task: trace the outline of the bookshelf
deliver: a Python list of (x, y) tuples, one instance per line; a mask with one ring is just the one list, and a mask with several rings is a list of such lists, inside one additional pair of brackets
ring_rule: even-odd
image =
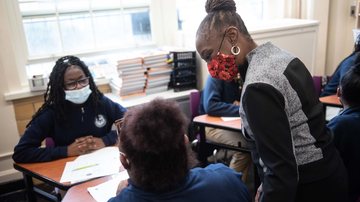
[(189, 89), (197, 88), (197, 81), (196, 60), (196, 52), (194, 51), (184, 51), (182, 52), (171, 52), (170, 54), (172, 59), (173, 71), (171, 77), (171, 85), (175, 92), (181, 91)]

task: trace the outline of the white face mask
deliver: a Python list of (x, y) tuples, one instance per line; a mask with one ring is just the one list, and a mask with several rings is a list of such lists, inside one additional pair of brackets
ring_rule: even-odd
[(85, 102), (87, 102), (86, 101), (92, 92), (89, 86), (89, 85), (86, 86), (80, 89), (72, 90), (65, 90), (65, 99), (75, 104), (81, 104)]

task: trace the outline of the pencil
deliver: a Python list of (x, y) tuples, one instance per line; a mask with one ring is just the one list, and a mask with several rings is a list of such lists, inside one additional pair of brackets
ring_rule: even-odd
[(95, 166), (99, 165), (96, 163), (94, 164), (92, 164), (80, 167), (74, 169), (71, 171), (76, 171), (84, 169)]

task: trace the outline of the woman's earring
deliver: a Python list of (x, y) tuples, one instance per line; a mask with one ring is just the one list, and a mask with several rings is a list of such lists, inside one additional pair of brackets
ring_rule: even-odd
[(240, 47), (239, 46), (235, 46), (235, 45), (231, 47), (231, 53), (234, 55), (238, 55), (240, 52)]

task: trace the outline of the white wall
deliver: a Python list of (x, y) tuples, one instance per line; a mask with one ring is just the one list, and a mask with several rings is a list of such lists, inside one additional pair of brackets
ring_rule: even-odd
[(351, 1), (347, 0), (344, 1), (330, 1), (330, 8), (329, 23), (328, 38), (327, 42), (328, 44), (326, 51), (326, 74), (331, 75), (334, 71), (337, 66), (340, 62), (343, 59), (353, 51), (354, 42), (353, 37), (352, 30), (355, 26), (355, 17), (350, 16), (350, 9)]
[[(271, 20), (266, 22), (258, 23), (255, 26), (253, 25), (248, 26), (249, 32), (256, 43), (260, 45), (269, 41), (283, 49), (291, 53), (297, 57), (302, 60), (312, 75), (316, 70), (317, 38), (319, 22), (311, 20), (283, 19), (283, 20)], [(199, 61), (201, 64), (201, 68), (199, 69), (201, 73), (201, 77), (199, 81), (199, 88), (203, 88), (205, 84), (207, 75), (208, 75), (205, 62)]]
[(309, 9), (306, 10), (306, 13), (303, 13), (303, 19), (309, 19), (318, 20), (319, 22), (318, 33), (317, 42), (317, 46), (315, 62), (315, 70), (312, 75), (324, 75), (325, 73), (326, 65), (326, 53), (327, 45), (327, 41), (328, 35), (327, 37), (328, 29), (328, 23), (330, 0), (317, 0), (315, 1), (311, 0), (307, 0), (307, 4)]
[[(13, 21), (19, 18), (17, 7), (14, 5), (13, 0), (0, 0), (0, 45), (1, 49), (0, 54), (0, 95), (5, 95), (3, 94), (21, 88), (21, 81), (25, 75), (25, 70), (21, 74), (19, 69), (24, 69), (26, 58), (25, 60), (26, 51), (21, 46), (21, 41), (24, 40), (19, 34), (19, 29)], [(11, 102), (6, 102), (3, 97), (0, 101), (0, 163), (0, 183), (16, 178), (21, 176), (12, 168), (12, 161), (11, 157), (14, 145), (16, 144), (19, 138), (15, 118), (13, 106)]]

